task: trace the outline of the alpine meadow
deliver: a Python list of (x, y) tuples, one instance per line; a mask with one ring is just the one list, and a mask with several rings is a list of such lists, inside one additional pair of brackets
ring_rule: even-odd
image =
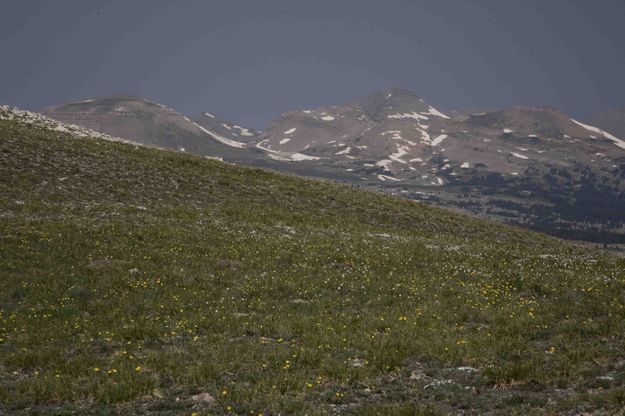
[(529, 231), (345, 185), (244, 167), (177, 152), (76, 135), (72, 130), (38, 125), (4, 107), (0, 124), (0, 353), (0, 410), (6, 414), (190, 414), (367, 414), (371, 415), (506, 414), (614, 414), (625, 405), (625, 259)]
[(0, 416), (625, 416), (625, 23), (625, 0), (476, 0), (314, 0), (186, 0), (22, 0), (4, 2), (0, 14)]

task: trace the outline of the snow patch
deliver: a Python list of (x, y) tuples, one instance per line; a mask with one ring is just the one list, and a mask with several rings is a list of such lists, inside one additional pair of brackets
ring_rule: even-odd
[(288, 143), (290, 140), (290, 138), (285, 138), (279, 141), (281, 142), (278, 143), (282, 144), (280, 145)]
[(602, 135), (615, 143), (615, 145), (623, 149), (625, 149), (625, 141), (620, 139), (605, 131), (596, 127), (584, 124), (575, 120), (571, 119), (573, 122), (579, 125), (589, 131), (597, 133)]
[(470, 166), (469, 162), (464, 162), (460, 167), (464, 169), (466, 169), (470, 168)]
[(514, 132), (513, 130), (506, 128), (504, 128), (503, 131), (504, 134), (510, 134)]
[(240, 135), (243, 136), (250, 137), (254, 136), (249, 130), (249, 129), (241, 127), (237, 125), (234, 125), (233, 127), (240, 130)]
[(295, 153), (291, 155), (291, 159), (295, 161), (313, 160), (317, 160), (320, 159), (319, 157), (311, 156), (300, 153)]
[(403, 181), (400, 179), (389, 176), (380, 174), (377, 174), (378, 179), (379, 179), (382, 181), (386, 181), (388, 180), (398, 182)]
[(429, 108), (427, 112), (421, 113), (424, 114), (428, 114), (442, 118), (446, 119), (450, 119), (451, 118), (438, 110), (431, 106), (429, 106)]
[(216, 133), (210, 131), (201, 126), (196, 123), (192, 122), (192, 123), (202, 131), (218, 141), (219, 141), (229, 146), (237, 148), (244, 148), (246, 147), (245, 143), (238, 142), (230, 139), (228, 139)]
[(431, 138), (429, 134), (426, 130), (427, 126), (418, 125), (420, 126), (415, 129), (421, 133), (421, 141), (422, 143), (431, 144)]
[[(279, 154), (269, 153), (266, 155), (272, 159), (279, 161), (284, 161), (288, 162), (292, 160), (287, 156), (280, 156)], [(269, 149), (265, 149), (265, 150), (270, 151)]]
[(334, 153), (337, 155), (347, 154), (351, 151), (351, 147), (347, 147), (347, 148), (341, 151)]
[(389, 156), (390, 159), (403, 164), (409, 163), (408, 162), (400, 158), (403, 156), (409, 153), (407, 151), (410, 149), (402, 145), (398, 146), (396, 152), (390, 155)]
[(321, 119), (325, 121), (332, 121), (336, 119), (333, 116), (327, 115), (326, 116), (322, 116)]
[(385, 171), (390, 171), (390, 167), (392, 163), (392, 161), (388, 159), (384, 159), (374, 164), (377, 166), (383, 167)]
[(436, 147), (436, 146), (444, 141), (448, 136), (446, 134), (442, 134), (438, 136), (433, 140), (432, 139), (431, 145), (432, 147)]
[(211, 118), (215, 118), (215, 116), (209, 113), (205, 112), (204, 115)]
[(414, 111), (410, 113), (396, 114), (389, 115), (388, 114), (387, 119), (405, 119), (410, 118), (418, 120), (428, 120), (429, 118), (420, 114), (415, 111)]
[(312, 160), (316, 160), (321, 159), (318, 157), (311, 156), (300, 153), (295, 153), (291, 154), (278, 151), (272, 150), (268, 147), (264, 147), (263, 144), (269, 140), (265, 139), (257, 143), (256, 147), (266, 151), (269, 157), (276, 160), (285, 161), (297, 161)]
[(511, 151), (511, 155), (518, 158), (526, 160), (528, 159), (530, 159), (526, 156), (518, 153), (512, 152)]
[(293, 127), (295, 128), (292, 128), (284, 132), (285, 135), (291, 134), (297, 130), (297, 128)]

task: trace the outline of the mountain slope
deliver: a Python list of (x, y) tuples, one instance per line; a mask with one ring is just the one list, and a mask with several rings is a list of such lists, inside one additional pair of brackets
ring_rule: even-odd
[(205, 112), (192, 119), (195, 123), (209, 131), (214, 135), (216, 135), (240, 142), (246, 143), (254, 141), (255, 139), (260, 133), (259, 131), (242, 127), (234, 123), (222, 120), (207, 112)]
[[(257, 146), (280, 152), (286, 151), (303, 153), (323, 164), (329, 164), (359, 171), (364, 175), (375, 175), (402, 169), (408, 172), (410, 167), (426, 154), (430, 154), (442, 136), (442, 121), (447, 120), (447, 116), (430, 106), (417, 96), (405, 90), (393, 89), (387, 91), (381, 91), (339, 106), (285, 113), (270, 125), (269, 129), (261, 135)], [(411, 181), (426, 182), (420, 176), (411, 175)], [(438, 182), (434, 179), (429, 178), (429, 182)]]
[(485, 113), (446, 115), (410, 91), (395, 88), (376, 92), (341, 105), (283, 113), (262, 133), (247, 129), (205, 113), (192, 121), (178, 113), (146, 100), (120, 97), (72, 104), (45, 111), (54, 117), (134, 140), (221, 158), (228, 161), (314, 177), (326, 178), (465, 211), (480, 216), (520, 225), (563, 237), (603, 243), (625, 243), (625, 147), (625, 141), (605, 130), (574, 120), (555, 109), (546, 107), (518, 107)]
[(269, 414), (574, 414), (584, 412), (616, 413), (624, 405), (625, 341), (622, 329), (625, 307), (624, 261), (537, 234), (350, 187), (251, 169), (185, 154), (105, 140), (82, 138), (70, 130), (56, 131), (2, 107), (0, 117), (0, 276), (0, 410), (10, 414), (208, 413)]
[(124, 138), (143, 144), (151, 145), (199, 154), (221, 157), (237, 153), (234, 149), (245, 149), (245, 144), (234, 139), (216, 134), (211, 134), (202, 127), (181, 114), (160, 104), (138, 97), (117, 97), (112, 97), (93, 99), (44, 109), (40, 112), (46, 116), (63, 122), (77, 125), (118, 137)]
[(554, 109), (545, 107), (518, 107), (500, 111), (448, 117), (411, 92), (397, 89), (374, 93), (341, 106), (285, 113), (273, 122), (259, 138), (258, 146), (276, 153), (290, 152), (310, 158), (313, 164), (328, 166), (354, 174), (360, 186), (401, 194), (409, 198), (426, 200), (435, 204), (457, 208), (482, 216), (530, 227), (565, 237), (596, 241), (625, 242), (625, 214), (617, 208), (625, 203), (625, 141), (601, 129), (581, 123)]
[[(254, 145), (259, 132), (220, 120), (208, 113), (198, 116), (194, 121), (183, 115), (160, 104), (139, 97), (109, 97), (52, 107), (42, 110), (43, 116), (74, 126), (79, 126), (136, 143), (181, 151), (218, 158), (230, 162), (267, 168), (301, 175), (347, 181), (352, 181), (356, 179), (352, 174), (329, 167), (310, 164), (307, 160), (291, 155), (276, 156)], [(28, 117), (38, 119), (37, 113), (31, 113)], [(288, 163), (296, 160), (299, 163)]]

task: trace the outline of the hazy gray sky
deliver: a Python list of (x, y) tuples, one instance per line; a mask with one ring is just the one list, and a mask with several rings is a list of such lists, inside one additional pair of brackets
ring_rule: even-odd
[(130, 93), (158, 101), (191, 116), (204, 111), (253, 127), (264, 127), (271, 118), (284, 111), (340, 103), (378, 89), (396, 86), (411, 89), (434, 105), (447, 110), (471, 107), (503, 107), (515, 105), (552, 105), (580, 118), (595, 111), (625, 105), (625, 0), (430, 0), (353, 0), (275, 1), (271, 0), (149, 1), (114, 0), (80, 1), (5, 1), (0, 16), (0, 102), (34, 110), (45, 106), (99, 96)]

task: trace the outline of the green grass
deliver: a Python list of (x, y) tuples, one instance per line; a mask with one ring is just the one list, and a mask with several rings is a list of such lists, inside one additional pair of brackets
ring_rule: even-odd
[[(350, 187), (229, 165), (193, 156), (96, 140), (82, 140), (13, 122), (0, 121), (0, 413), (23, 414), (382, 414), (425, 415), (455, 413), (476, 414), (551, 414), (599, 411), (613, 413), (625, 406), (625, 261), (537, 234)], [(214, 401), (194, 402), (192, 395), (207, 392)]]

